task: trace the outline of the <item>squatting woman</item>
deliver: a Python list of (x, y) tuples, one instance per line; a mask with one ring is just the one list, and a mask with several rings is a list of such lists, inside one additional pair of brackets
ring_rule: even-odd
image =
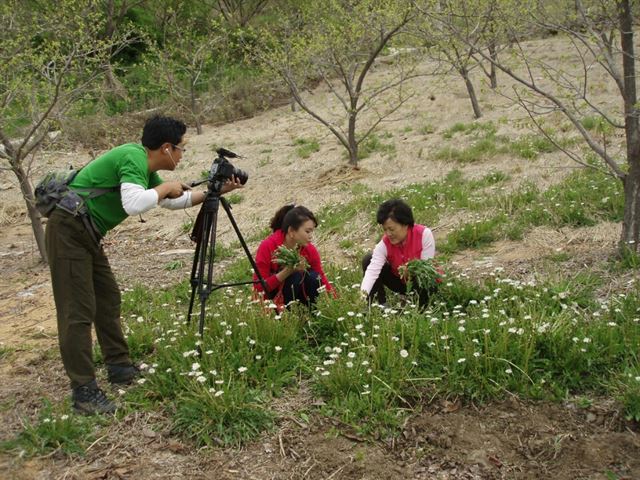
[[(292, 301), (297, 300), (306, 305), (314, 304), (322, 286), (328, 291), (332, 291), (333, 287), (328, 281), (322, 267), (320, 256), (316, 248), (311, 242), (313, 233), (317, 225), (317, 220), (311, 211), (303, 206), (286, 205), (277, 211), (270, 223), (272, 233), (260, 243), (255, 258), (257, 267), (267, 286), (265, 297), (272, 300), (281, 310)], [(283, 267), (275, 262), (274, 255), (281, 245), (298, 250), (301, 257), (305, 260), (295, 267)], [(253, 288), (258, 292), (262, 292), (262, 286), (257, 282)], [(254, 280), (258, 279), (254, 274)]]
[[(398, 199), (392, 199), (382, 203), (377, 210), (376, 222), (381, 225), (384, 233), (382, 238), (371, 253), (364, 256), (362, 263), (364, 274), (361, 289), (368, 297), (370, 301), (375, 298), (380, 305), (386, 304), (386, 294), (385, 287), (395, 292), (403, 294), (407, 292), (406, 280), (399, 274), (399, 267), (414, 259), (427, 259), (435, 256), (435, 243), (433, 235), (430, 229), (422, 225), (415, 223), (411, 207), (403, 201)], [(416, 289), (419, 297), (419, 302), (422, 307), (427, 304), (430, 292), (424, 289)]]

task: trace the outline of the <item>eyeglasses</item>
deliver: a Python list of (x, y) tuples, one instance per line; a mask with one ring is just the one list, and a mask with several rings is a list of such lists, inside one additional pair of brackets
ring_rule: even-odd
[(172, 144), (172, 147), (176, 149), (177, 149), (183, 153), (186, 152), (186, 148), (184, 147), (179, 146), (174, 144)]

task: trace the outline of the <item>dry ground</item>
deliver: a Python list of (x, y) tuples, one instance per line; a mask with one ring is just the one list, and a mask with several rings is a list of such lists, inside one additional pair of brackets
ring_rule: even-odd
[[(170, 434), (166, 419), (147, 414), (131, 414), (110, 426), (82, 457), (66, 457), (56, 452), (43, 458), (25, 460), (5, 454), (0, 455), (0, 477), (26, 479), (72, 478), (107, 479), (136, 478), (309, 479), (477, 479), (572, 479), (640, 478), (640, 440), (636, 427), (623, 421), (614, 402), (603, 398), (584, 410), (570, 401), (563, 404), (540, 404), (516, 400), (479, 406), (437, 401), (425, 406), (408, 421), (401, 436), (395, 440), (358, 438), (348, 427), (322, 417), (312, 417), (309, 425), (296, 422), (287, 414), (299, 405), (310, 405), (314, 400), (303, 386), (276, 406), (283, 415), (276, 429), (241, 449), (199, 449)], [(215, 146), (224, 146), (246, 157), (233, 163), (250, 173), (250, 181), (240, 193), (244, 199), (232, 209), (246, 239), (263, 231), (276, 208), (287, 202), (302, 203), (314, 209), (350, 198), (350, 186), (357, 181), (379, 191), (414, 182), (440, 179), (455, 167), (471, 178), (495, 169), (511, 176), (513, 185), (528, 179), (545, 188), (574, 167), (559, 154), (545, 154), (532, 162), (505, 155), (465, 166), (432, 160), (431, 155), (443, 144), (442, 132), (457, 121), (472, 122), (471, 111), (463, 83), (453, 76), (437, 82), (427, 76), (415, 82), (416, 95), (395, 122), (382, 125), (382, 130), (392, 133), (397, 154), (391, 159), (377, 153), (362, 161), (358, 172), (345, 168), (344, 153), (332, 136), (305, 115), (283, 107), (226, 126), (206, 127), (203, 135), (191, 137), (182, 165), (164, 178), (192, 180), (210, 167)], [(0, 347), (13, 349), (11, 354), (0, 358), (0, 441), (20, 430), (22, 418), (32, 416), (44, 397), (59, 403), (69, 394), (57, 351), (55, 317), (48, 272), (39, 260), (15, 182), (6, 172), (0, 172), (0, 263)], [(522, 278), (553, 274), (553, 267), (574, 271), (602, 266), (614, 249), (620, 225), (604, 224), (581, 230), (541, 228), (528, 233), (522, 242), (500, 242), (482, 251), (463, 252), (455, 258), (461, 268), (474, 272), (500, 266)], [(106, 248), (116, 275), (124, 286), (140, 283), (152, 287), (167, 287), (189, 276), (192, 245), (182, 228), (198, 211), (169, 212), (157, 210), (144, 214), (145, 223), (131, 217), (107, 237)], [(525, 115), (504, 98), (482, 87), (480, 97), (486, 120), (499, 124), (499, 132), (513, 136), (529, 132)], [(319, 232), (318, 242), (323, 258), (340, 264), (354, 260), (336, 246), (337, 241)], [(85, 152), (47, 152), (46, 164), (79, 164), (90, 158)], [(294, 141), (302, 137), (319, 139), (320, 151), (304, 161), (296, 155)], [(563, 54), (567, 46), (556, 38), (533, 44), (533, 48), (545, 48), (550, 56)], [(324, 110), (334, 108), (327, 91), (319, 87), (309, 98)], [(227, 244), (236, 239), (227, 220), (221, 214), (219, 240)], [(360, 228), (372, 219), (358, 218), (352, 236), (360, 245), (372, 246), (375, 239), (359, 237)], [(548, 253), (565, 251), (571, 260), (558, 267), (544, 261)], [(614, 87), (602, 83), (601, 104), (617, 103)], [(464, 216), (433, 226), (439, 240)], [(619, 292), (632, 278), (613, 278), (607, 288)], [(432, 134), (418, 133), (426, 124), (436, 127)], [(170, 271), (166, 266), (181, 260), (184, 266)], [(606, 471), (616, 472), (619, 477), (608, 477)], [(622, 142), (617, 136), (611, 148)]]

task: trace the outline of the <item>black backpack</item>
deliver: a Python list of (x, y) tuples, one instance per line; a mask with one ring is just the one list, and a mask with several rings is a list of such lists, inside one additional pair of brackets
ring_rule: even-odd
[[(34, 191), (35, 205), (40, 214), (45, 217), (49, 217), (58, 204), (70, 192), (69, 185), (81, 169), (68, 169), (48, 172), (37, 184)], [(90, 192), (86, 199), (91, 199), (109, 192), (118, 191), (120, 186), (107, 188), (92, 188), (74, 189), (73, 192)]]

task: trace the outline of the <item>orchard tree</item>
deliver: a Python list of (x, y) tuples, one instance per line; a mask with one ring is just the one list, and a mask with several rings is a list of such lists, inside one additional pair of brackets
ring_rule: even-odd
[[(635, 7), (631, 0), (576, 0), (574, 5), (560, 12), (556, 3), (540, 0), (527, 0), (519, 2), (500, 0), (498, 14), (504, 25), (513, 25), (527, 17), (534, 30), (559, 33), (569, 39), (576, 66), (566, 61), (559, 65), (550, 64), (543, 48), (534, 50), (517, 41), (517, 32), (513, 32), (514, 46), (508, 61), (496, 60), (480, 49), (477, 53), (494, 64), (497, 68), (516, 81), (515, 96), (539, 127), (540, 132), (552, 141), (576, 162), (591, 168), (596, 167), (584, 161), (580, 155), (560, 145), (540, 124), (538, 116), (558, 111), (567, 118), (573, 127), (584, 139), (589, 148), (601, 159), (607, 172), (622, 182), (624, 190), (624, 213), (619, 249), (622, 256), (630, 251), (638, 254), (640, 249), (640, 107), (637, 90), (636, 60), (634, 43)], [(612, 82), (619, 95), (619, 106), (610, 107), (602, 102), (594, 88), (602, 80)], [(613, 145), (608, 131), (619, 131), (624, 141), (620, 150)], [(584, 125), (595, 118), (602, 127), (591, 131)], [(457, 38), (473, 46), (474, 38), (461, 35)], [(433, 10), (432, 17), (435, 21), (447, 21)]]
[[(472, 107), (476, 120), (483, 115), (471, 76), (472, 72), (480, 67), (490, 80), (491, 88), (497, 88), (497, 77), (494, 65), (498, 60), (498, 53), (507, 44), (503, 41), (503, 29), (495, 17), (497, 0), (467, 0), (463, 2), (456, 0), (416, 0), (417, 9), (425, 14), (420, 21), (416, 22), (413, 31), (422, 41), (425, 46), (426, 55), (443, 65), (453, 69), (463, 79)], [(489, 71), (485, 68), (482, 61), (475, 53), (483, 49), (494, 62), (489, 62)]]
[[(331, 131), (348, 152), (349, 163), (353, 168), (358, 166), (359, 147), (382, 121), (390, 118), (411, 96), (403, 87), (406, 81), (415, 76), (415, 59), (409, 54), (395, 55), (389, 74), (378, 84), (367, 79), (375, 63), (395, 38), (402, 34), (415, 13), (410, 1), (384, 0), (363, 0), (356, 2), (345, 0), (327, 0), (323, 2), (305, 2), (297, 12), (289, 14), (277, 34), (270, 31), (261, 32), (264, 47), (252, 52), (259, 63), (280, 77), (287, 85), (295, 102), (308, 114)], [(339, 103), (340, 113), (324, 112), (316, 105), (311, 104), (304, 92), (310, 79), (320, 79)]]
[(112, 54), (125, 44), (121, 37), (115, 36), (108, 40), (100, 40), (104, 27), (104, 17), (96, 12), (95, 3), (90, 0), (63, 0), (56, 2), (39, 2), (36, 9), (30, 1), (8, 0), (0, 4), (0, 21), (3, 27), (0, 31), (0, 168), (13, 171), (19, 184), (41, 257), (46, 261), (43, 229), (40, 216), (34, 205), (33, 189), (30, 180), (33, 164), (42, 146), (48, 141), (50, 132), (57, 127), (74, 103), (82, 98), (91, 97), (93, 88), (98, 86), (97, 78), (103, 74)]
[[(131, 10), (143, 6), (146, 0), (99, 0), (100, 7), (105, 14), (104, 28), (99, 37), (100, 40), (108, 43), (113, 41), (121, 31), (129, 31), (130, 27), (127, 24), (127, 16)], [(106, 87), (110, 93), (124, 100), (128, 100), (128, 94), (125, 88), (115, 74), (113, 66), (110, 59), (105, 63), (104, 70), (104, 78)]]
[(207, 116), (224, 98), (225, 87), (224, 72), (225, 62), (224, 49), (226, 38), (217, 19), (202, 11), (202, 4), (198, 13), (187, 7), (190, 2), (177, 2), (174, 8), (162, 8), (163, 20), (163, 30), (161, 40), (151, 48), (153, 59), (148, 63), (155, 72), (160, 85), (177, 105), (188, 113), (196, 127), (197, 134), (201, 134), (203, 123)]
[(267, 7), (271, 0), (216, 0), (217, 8), (228, 24), (235, 28), (244, 28), (248, 26), (251, 20), (262, 12)]

